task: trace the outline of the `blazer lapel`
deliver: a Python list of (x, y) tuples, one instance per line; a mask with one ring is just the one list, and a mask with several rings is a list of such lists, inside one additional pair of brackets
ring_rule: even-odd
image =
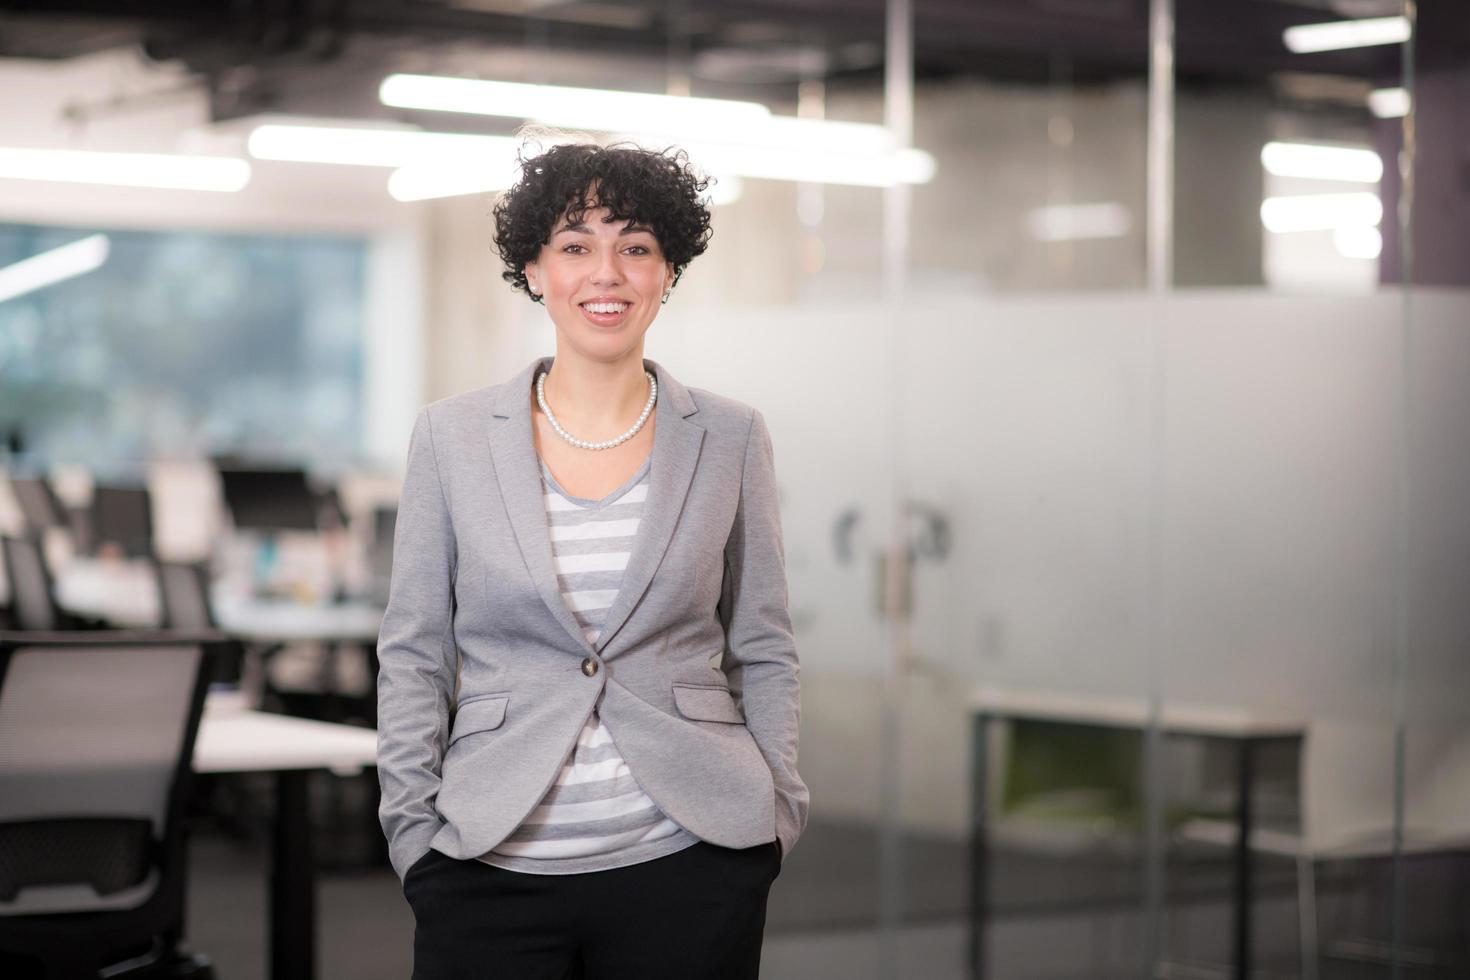
[(696, 413), (697, 408), (687, 390), (660, 365), (646, 358), (645, 365), (654, 372), (658, 383), (658, 395), (655, 410), (656, 426), (648, 495), (629, 559), (616, 597), (594, 648), (600, 653), (604, 651), (646, 591), (670, 543), (691, 484), (706, 430), (686, 417)]
[(498, 417), (489, 434), (496, 478), (517, 541), (531, 576), (547, 608), (575, 640), (579, 649), (592, 653), (592, 648), (562, 596), (554, 566), (544, 506), (542, 481), (533, 437), (530, 404), (531, 384), (536, 372), (551, 365), (552, 357), (538, 359), (501, 388), (494, 412)]
[(497, 418), (488, 433), (496, 478), (517, 541), (531, 576), (546, 606), (576, 641), (579, 650), (601, 652), (627, 619), (648, 586), (669, 545), (693, 477), (706, 430), (685, 418), (698, 411), (688, 391), (655, 361), (644, 358), (645, 368), (654, 372), (659, 388), (655, 411), (656, 420), (649, 495), (619, 591), (595, 647), (590, 644), (562, 596), (554, 565), (544, 506), (542, 480), (532, 432), (531, 386), (536, 373), (552, 366), (553, 357), (540, 357), (501, 387), (492, 412)]

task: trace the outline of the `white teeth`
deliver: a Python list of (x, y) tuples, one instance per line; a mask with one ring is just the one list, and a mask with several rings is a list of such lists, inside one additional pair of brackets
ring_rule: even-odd
[(582, 306), (590, 312), (599, 313), (620, 313), (626, 309), (627, 304), (623, 303), (587, 303)]

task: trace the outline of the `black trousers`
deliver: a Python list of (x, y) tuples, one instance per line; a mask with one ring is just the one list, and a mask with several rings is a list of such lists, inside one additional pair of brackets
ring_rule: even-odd
[(733, 850), (701, 841), (672, 854), (627, 867), (570, 875), (516, 873), (475, 860), (457, 860), (432, 850), (407, 871), (403, 889), (416, 918), (413, 980), (754, 980), (758, 975), (768, 893), (782, 865), (777, 843)]

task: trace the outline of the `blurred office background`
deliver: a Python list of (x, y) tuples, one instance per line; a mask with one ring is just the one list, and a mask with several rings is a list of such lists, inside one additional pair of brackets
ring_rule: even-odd
[[(489, 216), (515, 130), (529, 120), (595, 131), (569, 87), (744, 102), (795, 122), (636, 111), (611, 131), (684, 146), (717, 180), (713, 238), (651, 330), (646, 351), (685, 381), (759, 405), (773, 429), (803, 688), (801, 769), (812, 790), (811, 822), (771, 893), (763, 975), (775, 978), (1462, 978), (1470, 975), (1470, 250), (1470, 8), (1459, 0), (815, 0), (792, 5), (743, 0), (390, 0), (199, 5), (0, 2), (0, 399), (10, 628), (220, 629), (232, 642), (214, 664), (185, 815), (172, 830), (188, 836), (184, 946), (225, 977), (406, 977), (413, 923), (376, 840), (371, 753), (373, 642), (391, 558), (392, 515), (413, 414), (423, 403), (497, 382), (553, 346), (550, 320), (501, 281)], [(0, 739), (16, 739), (18, 676), (0, 690)], [(424, 77), (525, 83), (514, 92), (438, 86)]]

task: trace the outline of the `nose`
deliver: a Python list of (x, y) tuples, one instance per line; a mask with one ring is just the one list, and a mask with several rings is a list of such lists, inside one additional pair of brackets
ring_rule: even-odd
[(600, 256), (592, 273), (591, 280), (592, 284), (600, 286), (615, 285), (621, 282), (621, 274), (620, 257), (616, 248), (607, 248), (600, 250)]

